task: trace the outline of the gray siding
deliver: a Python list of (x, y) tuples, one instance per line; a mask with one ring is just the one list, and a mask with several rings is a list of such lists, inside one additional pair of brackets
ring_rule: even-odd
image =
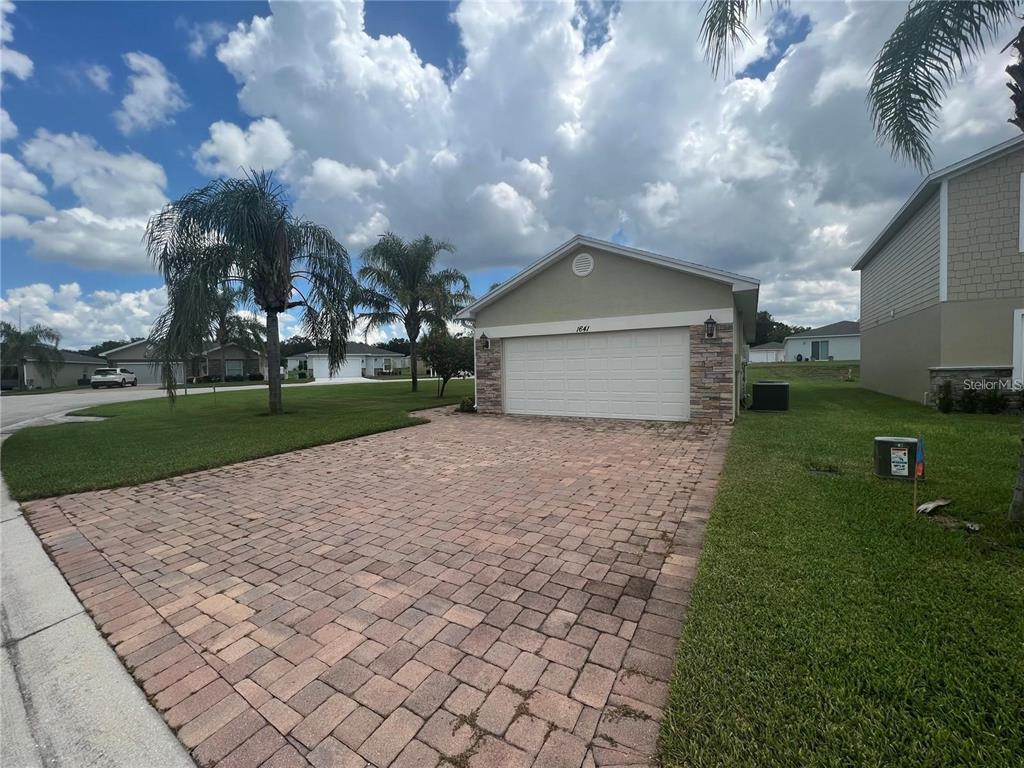
[(861, 271), (861, 327), (862, 331), (939, 303), (939, 196), (937, 192)]
[(1024, 148), (976, 168), (949, 181), (948, 297), (950, 301), (971, 301), (981, 299), (1019, 299), (1024, 297), (1024, 260), (1019, 251), (1019, 207), (1021, 175), (1024, 171)]

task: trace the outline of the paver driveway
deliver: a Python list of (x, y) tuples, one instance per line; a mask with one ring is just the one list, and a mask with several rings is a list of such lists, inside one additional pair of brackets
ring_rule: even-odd
[(434, 414), (430, 424), (128, 488), (28, 503), (29, 520), (108, 640), (200, 765), (251, 766), (500, 766), (646, 765), (653, 751), (676, 644), (717, 475), (721, 467), (727, 430), (692, 426)]

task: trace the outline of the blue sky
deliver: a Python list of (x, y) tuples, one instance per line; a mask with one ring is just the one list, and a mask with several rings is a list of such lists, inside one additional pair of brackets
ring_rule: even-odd
[[(311, 3), (187, 2), (20, 3), (4, 9), (4, 174), (0, 314), (54, 325), (70, 346), (143, 333), (162, 304), (161, 281), (141, 255), (141, 228), (152, 209), (216, 175), (237, 173), (242, 164), (271, 168), (288, 187), (298, 212), (330, 226), (354, 257), (386, 228), (411, 238), (426, 232), (457, 244), (451, 263), (467, 272), (478, 295), (579, 231), (761, 278), (762, 306), (786, 320), (812, 325), (857, 317), (857, 283), (848, 266), (920, 179), (917, 171), (898, 164), (876, 143), (863, 106), (867, 72), (882, 40), (904, 12), (898, 4), (797, 3), (751, 20), (751, 41), (737, 54), (736, 75), (713, 79), (697, 45), (698, 4), (580, 2), (476, 4), (451, 2)], [(936, 132), (936, 163), (950, 162), (1011, 135), (1004, 123), (1000, 55), (992, 51), (954, 88)]]

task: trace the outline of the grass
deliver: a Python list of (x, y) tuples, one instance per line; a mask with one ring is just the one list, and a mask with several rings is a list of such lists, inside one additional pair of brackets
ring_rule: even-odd
[(163, 398), (98, 406), (78, 411), (74, 415), (109, 417), (101, 422), (64, 424), (27, 428), (14, 433), (3, 445), (2, 470), (13, 497), (22, 500), (135, 484), (255, 458), (422, 423), (408, 412), (454, 403), (473, 391), (473, 381), (451, 382), (444, 398), (437, 399), (432, 386), (421, 387), (419, 393), (410, 393), (408, 383), (379, 383), (289, 388), (284, 390), (285, 415), (271, 418), (267, 413), (267, 390), (261, 389), (216, 396), (179, 397), (173, 407)]
[[(664, 766), (1022, 766), (1024, 751), (1024, 533), (1005, 522), (1019, 451), (1019, 417), (938, 413), (925, 407), (877, 394), (838, 379), (850, 365), (750, 366), (749, 377), (792, 381), (790, 413), (744, 413), (736, 425), (714, 507), (677, 660), (659, 746)], [(911, 485), (872, 476), (872, 438), (877, 435), (921, 435), (926, 439), (928, 479), (921, 484), (921, 499), (952, 498), (949, 514), (984, 525), (979, 535), (946, 528), (912, 512)], [(838, 475), (811, 473), (811, 468), (838, 468)]]
[[(244, 387), (248, 386), (267, 387), (267, 380), (254, 381), (244, 380), (242, 381), (214, 382), (204, 382), (190, 383), (186, 386), (188, 390), (197, 389), (211, 389), (215, 387), (219, 389), (233, 387)], [(283, 378), (283, 384), (302, 384), (311, 383), (313, 379)], [(184, 384), (179, 384), (177, 389), (179, 393), (184, 392), (185, 388)]]

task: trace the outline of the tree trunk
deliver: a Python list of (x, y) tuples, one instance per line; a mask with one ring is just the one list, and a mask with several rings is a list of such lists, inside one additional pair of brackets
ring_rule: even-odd
[(1019, 468), (1017, 480), (1009, 510), (1009, 519), (1011, 523), (1019, 525), (1024, 523), (1024, 437), (1022, 437), (1021, 453), (1019, 459)]
[(417, 342), (414, 338), (410, 338), (410, 353), (411, 375), (411, 392), (418, 392), (417, 363)]
[(282, 392), (280, 369), (280, 345), (278, 315), (277, 311), (267, 310), (267, 351), (269, 398), (269, 409), (271, 415), (279, 415), (283, 413)]

